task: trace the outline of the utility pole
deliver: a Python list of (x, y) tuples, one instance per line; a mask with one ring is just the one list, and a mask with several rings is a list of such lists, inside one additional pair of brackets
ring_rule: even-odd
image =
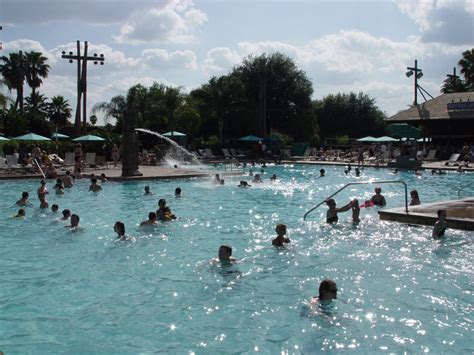
[(83, 128), (82, 126), (83, 133), (86, 133), (87, 121), (87, 62), (92, 61), (96, 66), (99, 62), (103, 66), (105, 59), (103, 53), (98, 56), (95, 52), (92, 56), (88, 56), (88, 42), (84, 41), (84, 55), (81, 57), (80, 45), (80, 41), (76, 41), (76, 54), (70, 51), (68, 55), (63, 50), (61, 58), (66, 59), (72, 64), (75, 59), (77, 62), (77, 102), (75, 120), (75, 133), (78, 137), (81, 133), (81, 99), (82, 102)]

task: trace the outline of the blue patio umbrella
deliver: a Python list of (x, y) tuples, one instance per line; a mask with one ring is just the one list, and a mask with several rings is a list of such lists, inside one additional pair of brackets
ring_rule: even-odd
[(387, 136), (384, 136), (376, 138), (376, 141), (379, 142), (397, 142), (398, 140), (394, 138)]
[(14, 140), (35, 141), (51, 141), (51, 139), (37, 134), (31, 133), (20, 136), (14, 138)]
[(263, 138), (262, 138), (255, 136), (251, 135), (247, 135), (249, 136), (242, 137), (237, 140), (241, 141), (254, 142), (263, 141)]
[(73, 139), (73, 141), (80, 142), (86, 142), (101, 141), (105, 141), (105, 139), (101, 137), (93, 135), (86, 135), (84, 136), (83, 136)]
[(367, 136), (359, 139), (356, 140), (359, 142), (377, 142), (377, 139), (371, 136)]

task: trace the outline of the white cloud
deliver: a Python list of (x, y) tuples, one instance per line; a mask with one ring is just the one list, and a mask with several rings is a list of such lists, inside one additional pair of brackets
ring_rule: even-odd
[(2, 55), (8, 55), (9, 53), (21, 51), (26, 52), (32, 51), (41, 52), (48, 60), (48, 64), (51, 65), (56, 62), (55, 56), (50, 53), (42, 46), (40, 42), (32, 40), (26, 39), (19, 39), (14, 41), (3, 43)]
[(206, 74), (210, 75), (223, 74), (231, 70), (233, 66), (241, 62), (243, 56), (236, 52), (226, 47), (217, 47), (210, 50), (207, 54), (202, 68)]
[(141, 12), (137, 12), (132, 16), (128, 20), (121, 28), (120, 34), (114, 38), (118, 43), (141, 44), (150, 42), (167, 43), (190, 43), (195, 37), (196, 29), (207, 21), (207, 15), (203, 12), (193, 7), (193, 3), (189, 1), (173, 1), (162, 8), (149, 10)]
[(196, 56), (194, 52), (189, 50), (169, 52), (163, 49), (147, 49), (142, 52), (142, 57), (144, 61), (149, 67), (154, 68), (158, 70), (197, 70), (197, 60)]
[(474, 43), (473, 18), (474, 14), (474, 2), (471, 0), (393, 0), (400, 10), (418, 24), (422, 33), (422, 39), (427, 42), (438, 42), (471, 45)]

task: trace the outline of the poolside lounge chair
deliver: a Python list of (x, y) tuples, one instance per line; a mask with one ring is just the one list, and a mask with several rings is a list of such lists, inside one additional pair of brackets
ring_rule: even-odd
[(86, 157), (85, 162), (86, 167), (88, 166), (92, 167), (96, 167), (96, 153), (86, 153)]
[(437, 152), (437, 150), (435, 149), (431, 149), (433, 150), (429, 150), (427, 157), (424, 158), (424, 160), (429, 161), (436, 160), (435, 156)]
[(307, 147), (303, 155), (301, 156), (293, 156), (290, 158), (295, 159), (300, 159), (305, 160), (309, 159), (310, 155), (313, 150), (313, 148), (311, 148)]
[(209, 158), (216, 158), (216, 156), (215, 156), (210, 148), (205, 148), (204, 150)]
[(232, 154), (231, 154), (227, 148), (222, 148), (222, 151), (225, 157), (228, 158), (233, 158)]
[(456, 162), (458, 161), (461, 155), (462, 154), (452, 154), (448, 161), (444, 164), (448, 166), (453, 165), (459, 165)]
[(75, 164), (75, 156), (74, 152), (66, 152), (65, 154), (64, 165), (67, 166), (74, 166)]
[(244, 158), (247, 156), (241, 152), (239, 152), (234, 148), (230, 148), (230, 151), (233, 157), (238, 159), (240, 158)]

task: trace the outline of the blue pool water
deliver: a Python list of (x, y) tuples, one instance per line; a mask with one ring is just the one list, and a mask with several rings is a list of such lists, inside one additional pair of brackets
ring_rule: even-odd
[[(161, 352), (184, 353), (260, 352), (313, 353), (320, 351), (352, 350), (356, 352), (396, 352), (473, 353), (474, 233), (449, 229), (443, 241), (430, 240), (431, 228), (378, 221), (376, 209), (362, 209), (359, 227), (352, 226), (350, 212), (341, 215), (337, 226), (324, 225), (326, 208), (322, 206), (309, 216), (309, 222), (301, 220), (304, 213), (347, 182), (358, 181), (354, 176), (345, 176), (342, 167), (325, 166), (327, 177), (318, 180), (320, 166), (267, 167), (264, 177), (265, 182), (245, 190), (236, 187), (242, 176), (226, 177), (226, 185), (218, 187), (203, 179), (115, 183), (105, 183), (100, 194), (87, 193), (88, 181), (81, 180), (63, 196), (48, 195), (49, 201), (80, 215), (84, 232), (72, 233), (50, 212), (39, 212), (36, 195), (37, 181), (1, 181), (0, 254), (0, 349), (6, 353), (17, 352)], [(458, 188), (472, 181), (472, 175), (452, 173), (440, 177), (425, 173), (420, 179), (409, 173), (391, 175), (389, 170), (364, 169), (362, 179), (404, 179), (411, 189), (418, 189), (422, 203), (457, 198)], [(325, 278), (334, 279), (340, 289), (333, 311), (324, 313), (308, 309), (304, 303), (315, 295), (320, 281)], [(160, 224), (156, 229), (140, 230), (138, 225), (150, 211), (156, 210), (158, 198), (165, 198), (179, 220)], [(231, 245), (240, 262), (229, 269), (209, 264), (221, 244)], [(276, 223), (287, 223), (291, 245), (284, 250), (277, 250), (270, 245)], [(353, 197), (363, 200), (372, 196), (373, 185), (345, 189), (336, 199), (340, 207)], [(13, 205), (23, 190), (30, 191), (32, 204), (24, 220), (12, 219), (18, 208)], [(402, 206), (405, 197), (399, 185), (382, 185), (389, 207)], [(112, 227), (116, 220), (123, 220), (135, 243), (116, 242)], [(143, 196), (143, 186), (151, 185), (155, 196)], [(174, 198), (174, 190), (178, 185), (184, 190), (181, 198)], [(268, 181), (273, 172), (280, 177), (274, 185)], [(473, 193), (466, 189), (465, 196)]]

